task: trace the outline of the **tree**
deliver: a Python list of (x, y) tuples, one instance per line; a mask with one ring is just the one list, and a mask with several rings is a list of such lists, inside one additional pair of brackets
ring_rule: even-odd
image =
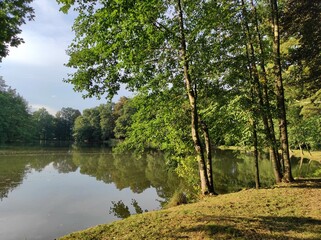
[(92, 132), (93, 130), (88, 120), (82, 116), (78, 116), (75, 121), (75, 123), (73, 131), (73, 136), (76, 142), (86, 142), (91, 140), (92, 138)]
[(98, 107), (90, 109), (86, 109), (83, 111), (83, 115), (79, 116), (76, 118), (75, 125), (73, 131), (73, 135), (76, 141), (79, 142), (100, 142), (102, 139), (102, 135), (100, 121), (100, 114), (99, 107)]
[(299, 1), (291, 0), (286, 0), (284, 3), (284, 8), (281, 12), (280, 24), (284, 39), (284, 45), (287, 47), (286, 52), (286, 56), (288, 71), (287, 85), (295, 90), (294, 92), (296, 100), (307, 98), (316, 93), (321, 88), (321, 41), (320, 37), (321, 33), (321, 2), (317, 0), (303, 0)]
[(278, 110), (278, 115), (280, 135), (281, 148), (282, 152), (282, 156), (284, 167), (284, 171), (283, 180), (289, 182), (295, 181), (294, 180), (292, 175), (291, 166), (289, 151), (288, 137), (287, 124), (286, 112), (285, 103), (285, 98), (283, 82), (282, 69), (281, 60), (280, 45), (280, 30), (279, 17), (278, 2), (277, 0), (270, 0), (271, 8), (271, 20), (273, 35), (273, 51), (274, 65), (275, 83), (275, 87), (276, 91), (275, 91)]
[[(282, 178), (281, 167), (278, 155), (278, 151), (275, 134), (273, 121), (271, 112), (270, 99), (268, 92), (268, 84), (267, 73), (265, 63), (265, 51), (263, 47), (263, 43), (257, 10), (257, 6), (255, 5), (253, 0), (249, 3), (245, 4), (245, 1), (242, 0), (242, 19), (244, 27), (244, 34), (246, 37), (246, 54), (248, 61), (249, 76), (252, 102), (252, 111), (254, 143), (255, 150), (254, 150), (256, 162), (257, 173), (258, 173), (258, 161), (257, 128), (258, 126), (257, 121), (257, 117), (261, 117), (263, 123), (267, 141), (267, 146), (268, 146), (273, 167), (275, 178), (277, 183), (281, 182)], [(248, 10), (248, 4), (250, 4), (250, 10)], [(257, 183), (259, 176), (257, 175)]]
[(69, 141), (73, 139), (72, 134), (75, 121), (76, 118), (81, 115), (80, 111), (69, 107), (65, 108), (64, 106), (61, 110), (56, 113), (56, 131), (55, 135), (58, 140)]
[(114, 104), (110, 102), (111, 103), (103, 104), (97, 107), (89, 109), (85, 109), (82, 116), (78, 116), (76, 119), (75, 124), (73, 131), (73, 136), (77, 142), (84, 142), (82, 141), (91, 142), (99, 142), (108, 140), (114, 137), (114, 133), (113, 132), (115, 125), (114, 117), (113, 112), (113, 108)]
[(0, 3), (0, 61), (9, 54), (9, 47), (16, 47), (22, 43), (23, 43), (23, 39), (18, 36), (22, 31), (20, 28), (22, 25), (26, 23), (26, 20), (34, 20), (34, 10), (30, 5), (33, 0), (2, 0)]
[(113, 108), (114, 104), (110, 102), (106, 104), (102, 104), (98, 107), (100, 120), (101, 138), (102, 141), (108, 140), (114, 137), (114, 133), (113, 132), (115, 125), (115, 120), (113, 114)]
[(40, 140), (49, 140), (54, 138), (55, 126), (55, 118), (44, 108), (40, 108), (40, 109), (32, 113), (32, 116), (33, 122), (35, 125), (36, 137)]
[[(68, 51), (70, 58), (67, 66), (76, 68), (76, 72), (67, 81), (74, 84), (76, 91), (86, 90), (85, 96), (101, 95), (107, 92), (111, 96), (118, 90), (121, 83), (125, 83), (132, 89), (143, 91), (160, 92), (164, 89), (173, 88), (177, 89), (180, 95), (186, 96), (190, 107), (190, 117), (191, 133), (198, 163), (203, 194), (214, 193), (214, 188), (211, 176), (211, 171), (207, 169), (210, 165), (210, 148), (204, 148), (200, 135), (206, 135), (206, 128), (201, 128), (197, 94), (208, 87), (210, 81), (208, 77), (214, 71), (215, 67), (211, 62), (210, 54), (218, 56), (213, 46), (203, 47), (221, 33), (212, 34), (213, 18), (208, 18), (214, 13), (219, 15), (218, 5), (212, 2), (190, 1), (183, 4), (180, 0), (172, 1), (98, 1), (71, 1), (59, 0), (60, 3), (64, 3), (62, 10), (66, 10), (76, 3), (79, 5), (74, 9), (80, 13), (73, 26), (77, 36)], [(225, 11), (224, 19), (231, 18)], [(228, 8), (232, 9), (234, 4), (228, 3)], [(202, 120), (202, 126), (206, 126), (206, 122)], [(207, 73), (203, 71), (206, 64)], [(200, 59), (204, 65), (202, 67)]]
[(281, 53), (284, 59), (283, 64), (284, 70), (284, 81), (287, 92), (289, 119), (289, 139), (292, 148), (299, 148), (305, 145), (315, 149), (320, 148), (319, 128), (318, 120), (320, 112), (320, 89), (321, 57), (320, 50), (321, 42), (320, 38), (321, 30), (321, 2), (313, 0), (310, 1), (306, 0), (299, 1), (287, 0), (283, 2), (283, 11), (280, 11), (280, 21), (282, 37)]
[[(269, 7), (266, 1), (235, 1), (231, 0), (209, 1), (158, 0), (146, 1), (141, 0), (117, 1), (107, 1), (57, 0), (62, 6), (61, 10), (66, 11), (73, 6), (79, 14), (74, 24), (76, 36), (68, 50), (70, 58), (66, 66), (75, 68), (75, 72), (66, 81), (73, 84), (77, 91), (84, 91), (85, 96), (104, 96), (111, 97), (118, 91), (120, 84), (126, 84), (129, 89), (137, 91), (138, 95), (131, 101), (136, 111), (130, 118), (130, 127), (125, 127), (127, 139), (123, 142), (133, 146), (163, 147), (161, 141), (167, 144), (167, 149), (175, 155), (190, 153), (186, 148), (192, 141), (193, 155), (197, 161), (202, 194), (214, 194), (211, 158), (211, 145), (224, 142), (234, 144), (255, 144), (257, 157), (259, 148), (265, 146), (269, 148), (274, 165), (276, 181), (281, 181), (284, 169), (284, 180), (291, 181), (291, 168), (288, 147), (287, 125), (282, 69), (280, 36), (279, 11), (277, 1), (271, 0)], [(281, 134), (280, 139), (284, 162), (282, 170), (278, 150), (279, 146), (274, 128), (275, 118), (279, 119)], [(189, 115), (189, 123), (190, 139), (185, 138), (186, 121), (184, 113)], [(176, 116), (184, 116), (177, 122), (169, 122), (170, 117), (166, 107)], [(170, 135), (182, 137), (178, 141), (162, 136), (165, 132)], [(172, 147), (178, 142), (182, 143), (181, 149)], [(184, 134), (176, 134), (180, 129), (184, 129)], [(122, 118), (116, 121), (116, 129)], [(155, 125), (164, 130), (156, 130)], [(173, 98), (178, 102), (172, 105)]]
[(113, 130), (115, 138), (120, 139), (125, 139), (127, 135), (128, 129), (131, 126), (132, 122), (132, 117), (133, 115), (136, 111), (135, 107), (131, 104), (132, 100), (126, 97), (121, 97), (114, 107), (113, 116), (115, 120), (115, 126)]
[(30, 138), (32, 134), (31, 129), (31, 120), (28, 105), (26, 101), (13, 89), (7, 86), (6, 85), (4, 80), (0, 76), (0, 104), (1, 108), (0, 115), (0, 143), (20, 141), (24, 141)]

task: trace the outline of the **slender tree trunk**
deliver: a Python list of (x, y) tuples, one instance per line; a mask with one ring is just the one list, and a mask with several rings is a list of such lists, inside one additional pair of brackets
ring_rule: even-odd
[(260, 182), (259, 167), (259, 163), (258, 146), (257, 128), (257, 124), (255, 119), (253, 122), (253, 132), (254, 148), (255, 166), (255, 177), (256, 189), (259, 189), (260, 187)]
[(266, 70), (265, 65), (265, 56), (260, 29), (259, 26), (259, 22), (255, 4), (254, 4), (253, 0), (251, 0), (252, 11), (254, 16), (256, 34), (259, 46), (260, 53), (259, 54), (259, 63), (262, 73), (262, 81), (261, 82), (263, 90), (263, 98), (265, 109), (264, 109), (267, 119), (267, 123), (265, 123), (267, 131), (269, 132), (270, 136), (271, 143), (269, 151), (271, 156), (272, 161), (275, 166), (275, 175), (278, 183), (279, 182), (280, 182), (282, 177), (280, 160), (278, 152), (278, 148), (275, 133), (273, 120), (271, 112), (271, 108), (270, 103), (268, 91), (268, 83)]
[(211, 191), (210, 182), (208, 177), (208, 173), (203, 149), (198, 131), (199, 130), (198, 113), (196, 95), (197, 88), (193, 89), (193, 85), (192, 80), (190, 76), (189, 69), (189, 62), (187, 58), (187, 51), (185, 34), (183, 13), (182, 9), (181, 0), (177, 0), (177, 4), (179, 19), (179, 28), (181, 40), (181, 58), (183, 66), (185, 84), (191, 110), (191, 129), (192, 137), (199, 167), (199, 171), (201, 184), (201, 191), (203, 195), (210, 194), (215, 194)]
[(212, 163), (212, 155), (211, 146), (211, 142), (209, 134), (208, 128), (205, 122), (201, 121), (200, 121), (203, 132), (205, 144), (206, 152), (206, 159), (207, 173), (209, 181), (209, 192), (214, 194), (217, 195), (214, 188), (213, 174)]
[(275, 79), (276, 92), (278, 111), (279, 124), (280, 134), (280, 138), (282, 153), (282, 158), (284, 162), (284, 170), (283, 181), (290, 182), (294, 181), (292, 174), (291, 168), (291, 164), (289, 154), (287, 127), (285, 103), (284, 91), (282, 75), (282, 71), (280, 55), (280, 44), (279, 27), (278, 4), (277, 0), (271, 0), (271, 19), (273, 34), (273, 42), (274, 64), (274, 70), (276, 78)]
[[(250, 76), (253, 81), (253, 87), (254, 91), (253, 95), (258, 97), (260, 108), (260, 113), (262, 117), (263, 122), (266, 136), (268, 141), (269, 150), (273, 168), (275, 179), (277, 183), (281, 182), (282, 177), (280, 164), (279, 164), (275, 138), (274, 129), (272, 129), (273, 125), (272, 119), (271, 114), (266, 111), (269, 109), (269, 104), (267, 107), (266, 104), (269, 101), (268, 96), (263, 93), (262, 89), (262, 85), (260, 82), (258, 69), (256, 63), (256, 56), (254, 48), (253, 40), (249, 26), (246, 8), (244, 0), (242, 0), (243, 13), (244, 19), (244, 25), (246, 30), (247, 46), (247, 55), (249, 64), (250, 72)], [(271, 119), (269, 122), (269, 117), (271, 117)]]

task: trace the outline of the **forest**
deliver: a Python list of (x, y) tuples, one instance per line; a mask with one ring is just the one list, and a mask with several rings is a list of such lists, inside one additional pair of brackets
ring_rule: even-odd
[(73, 85), (76, 91), (84, 92), (84, 97), (106, 97), (110, 99), (116, 94), (122, 84), (135, 93), (133, 99), (122, 98), (116, 103), (109, 102), (96, 108), (84, 110), (82, 114), (76, 110), (64, 107), (54, 118), (44, 108), (30, 114), (26, 101), (2, 81), (1, 89), (0, 138), (2, 142), (33, 139), (74, 140), (80, 142), (96, 142), (116, 138), (121, 140), (117, 147), (117, 151), (133, 150), (139, 153), (147, 149), (155, 149), (165, 152), (169, 157), (169, 164), (187, 165), (191, 162), (198, 162), (202, 194), (215, 194), (212, 175), (211, 152), (213, 146), (243, 146), (253, 149), (256, 164), (260, 150), (269, 152), (273, 166), (276, 182), (292, 182), (289, 148), (299, 148), (320, 149), (321, 139), (320, 111), (321, 95), (320, 85), (321, 81), (321, 2), (317, 0), (221, 0), (217, 1), (159, 0), (145, 1), (141, 0), (109, 1), (57, 0), (61, 5), (61, 11), (67, 13), (71, 9), (78, 14), (73, 27), (75, 37), (68, 49), (69, 60), (66, 65), (75, 71), (64, 81)]

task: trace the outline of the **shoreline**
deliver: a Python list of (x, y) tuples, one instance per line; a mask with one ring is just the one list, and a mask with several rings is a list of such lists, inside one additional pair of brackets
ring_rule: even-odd
[(268, 189), (248, 189), (233, 193), (224, 194), (211, 197), (205, 197), (198, 202), (136, 215), (133, 215), (126, 219), (113, 222), (109, 224), (103, 224), (58, 238), (60, 240), (70, 240), (119, 239), (177, 239), (181, 238), (190, 239), (321, 239), (321, 179), (296, 179), (296, 182), (291, 184), (280, 184)]

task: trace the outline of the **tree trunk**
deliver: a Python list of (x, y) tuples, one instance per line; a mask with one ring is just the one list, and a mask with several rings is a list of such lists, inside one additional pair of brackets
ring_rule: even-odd
[(246, 39), (247, 39), (247, 55), (250, 74), (250, 78), (253, 79), (252, 87), (253, 89), (253, 98), (256, 96), (259, 102), (259, 112), (262, 118), (264, 126), (265, 133), (268, 141), (268, 145), (270, 150), (270, 157), (272, 162), (274, 175), (275, 175), (275, 179), (277, 183), (281, 182), (282, 177), (280, 163), (279, 165), (277, 150), (276, 146), (275, 135), (273, 127), (273, 123), (271, 115), (267, 110), (271, 110), (268, 104), (269, 102), (268, 95), (264, 94), (265, 90), (262, 91), (262, 85), (260, 82), (258, 69), (256, 64), (257, 60), (254, 48), (253, 40), (249, 26), (247, 15), (246, 7), (244, 1), (242, 0), (243, 13)]
[(258, 150), (258, 146), (257, 129), (257, 124), (255, 119), (253, 122), (253, 132), (254, 148), (255, 166), (255, 177), (256, 189), (258, 189), (260, 188), (260, 184), (259, 167), (259, 163)]
[(282, 154), (282, 158), (284, 162), (284, 174), (282, 180), (286, 182), (290, 182), (294, 181), (292, 174), (291, 168), (291, 164), (289, 154), (287, 127), (286, 113), (285, 104), (284, 91), (282, 75), (282, 71), (280, 55), (280, 45), (279, 26), (278, 5), (277, 0), (271, 0), (271, 19), (273, 34), (273, 44), (274, 62), (275, 82), (276, 94), (278, 110), (279, 126), (280, 132), (280, 138)]
[(183, 66), (184, 73), (184, 77), (186, 89), (190, 105), (191, 113), (191, 129), (192, 137), (199, 167), (200, 180), (201, 184), (201, 191), (203, 195), (210, 194), (214, 194), (211, 187), (210, 181), (209, 181), (207, 168), (205, 160), (204, 152), (198, 132), (199, 128), (197, 103), (196, 98), (196, 94), (197, 88), (193, 89), (192, 79), (191, 79), (189, 71), (189, 62), (187, 58), (187, 51), (185, 34), (183, 13), (182, 9), (181, 0), (177, 0), (177, 4), (179, 19), (179, 28), (181, 40), (181, 58)]
[(201, 121), (200, 121), (203, 132), (205, 144), (206, 152), (206, 162), (207, 172), (209, 183), (209, 192), (214, 194), (217, 195), (214, 188), (213, 174), (212, 165), (212, 158), (211, 143), (208, 128), (205, 122)]
[(275, 167), (274, 171), (276, 179), (276, 182), (281, 182), (282, 175), (281, 170), (281, 164), (278, 152), (278, 148), (275, 133), (273, 120), (271, 112), (270, 102), (268, 92), (268, 87), (267, 83), (268, 83), (266, 70), (265, 66), (264, 51), (261, 34), (259, 27), (259, 22), (257, 14), (256, 7), (253, 0), (251, 0), (251, 4), (254, 17), (256, 34), (259, 46), (260, 53), (259, 54), (259, 61), (260, 67), (262, 71), (262, 81), (261, 82), (263, 90), (263, 99), (265, 108), (264, 112), (266, 115), (267, 120), (264, 124), (267, 132), (268, 131), (270, 141), (271, 141), (269, 152), (270, 152), (272, 162)]

